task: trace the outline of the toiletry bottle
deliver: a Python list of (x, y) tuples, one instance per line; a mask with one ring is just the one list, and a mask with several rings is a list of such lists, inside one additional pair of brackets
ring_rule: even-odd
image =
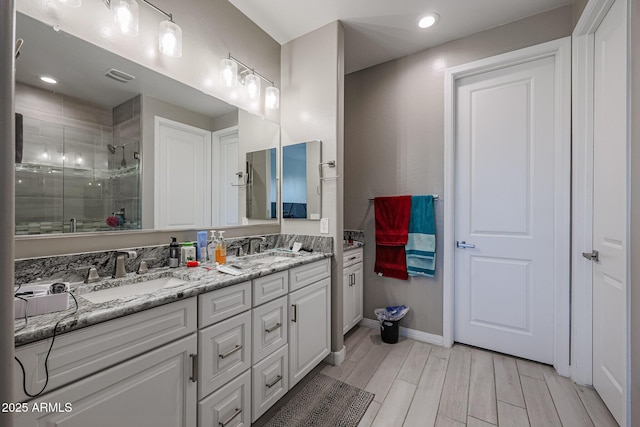
[(202, 263), (206, 262), (207, 256), (206, 252), (207, 250), (207, 231), (197, 231), (196, 236), (197, 236), (196, 253), (197, 260)]
[(216, 246), (216, 262), (221, 265), (227, 264), (226, 263), (226, 243), (223, 236), (224, 231), (220, 231), (219, 234), (219, 239)]
[(212, 263), (216, 262), (216, 252), (217, 240), (215, 236), (215, 230), (211, 230), (210, 233), (210, 240), (207, 247), (207, 251), (208, 261)]
[(180, 248), (179, 244), (177, 242), (175, 237), (172, 237), (172, 241), (169, 246), (169, 267), (174, 268), (179, 267)]
[(192, 242), (185, 242), (181, 244), (181, 265), (186, 266), (187, 262), (196, 260), (196, 249)]

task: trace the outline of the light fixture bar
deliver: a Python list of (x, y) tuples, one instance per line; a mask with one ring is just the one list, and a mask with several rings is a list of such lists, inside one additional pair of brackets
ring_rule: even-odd
[[(172, 15), (172, 14), (166, 12), (146, 0), (141, 0), (141, 1), (160, 13), (164, 15), (169, 18), (169, 20), (173, 22)], [(106, 7), (110, 9), (111, 5), (111, 0), (103, 0), (104, 4), (105, 3)]]
[(247, 65), (242, 62), (234, 57), (230, 54), (229, 53), (228, 58), (231, 60), (235, 62), (259, 77), (273, 86), (275, 86), (274, 82)]
[(173, 22), (172, 14), (166, 12), (161, 9), (153, 4), (146, 0), (141, 0), (141, 1), (157, 11), (162, 14), (169, 18), (169, 20)]

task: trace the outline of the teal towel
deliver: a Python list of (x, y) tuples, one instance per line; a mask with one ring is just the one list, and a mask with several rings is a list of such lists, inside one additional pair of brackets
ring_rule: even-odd
[(435, 218), (433, 202), (433, 195), (425, 196), (412, 196), (408, 239), (405, 249), (407, 260), (407, 271), (409, 276), (424, 276), (433, 277), (435, 273), (436, 247), (436, 239)]

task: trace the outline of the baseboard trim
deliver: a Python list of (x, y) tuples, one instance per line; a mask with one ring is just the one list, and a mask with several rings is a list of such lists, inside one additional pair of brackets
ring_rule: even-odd
[[(428, 333), (400, 326), (399, 330), (399, 334), (404, 337), (405, 337), (437, 346), (443, 346), (443, 337), (441, 336)], [(375, 329), (379, 329), (380, 325), (379, 321), (367, 318), (363, 318), (359, 323), (359, 325), (365, 327)]]
[(336, 366), (340, 366), (344, 361), (346, 357), (346, 347), (343, 345), (342, 349), (340, 351), (336, 352), (332, 352), (327, 355), (323, 361), (327, 363)]

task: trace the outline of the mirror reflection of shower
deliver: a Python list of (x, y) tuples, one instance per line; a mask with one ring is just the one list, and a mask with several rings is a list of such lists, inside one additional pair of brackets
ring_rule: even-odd
[(123, 169), (127, 167), (127, 163), (125, 157), (125, 150), (126, 144), (118, 145), (108, 144), (107, 147), (109, 151), (111, 154), (115, 154), (117, 149), (118, 148), (122, 148), (122, 159), (120, 163), (120, 168), (124, 168)]

